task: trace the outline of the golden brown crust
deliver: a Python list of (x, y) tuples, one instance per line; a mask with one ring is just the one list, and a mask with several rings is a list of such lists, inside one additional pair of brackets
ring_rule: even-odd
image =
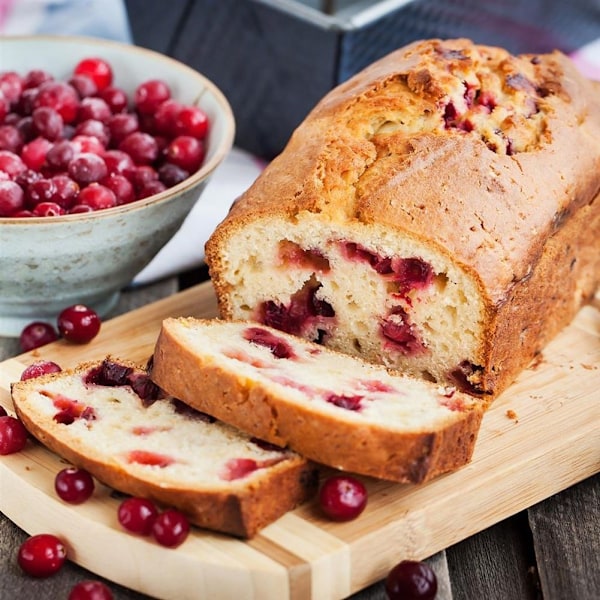
[[(507, 387), (534, 356), (573, 316), (598, 287), (600, 276), (598, 223), (600, 180), (600, 97), (597, 83), (584, 79), (570, 60), (560, 52), (514, 57), (501, 49), (475, 45), (467, 40), (431, 40), (411, 44), (381, 59), (326, 95), (293, 134), (288, 145), (233, 207), (206, 245), (206, 255), (222, 318), (232, 317), (229, 283), (224, 278), (224, 249), (230, 236), (266, 215), (281, 216), (292, 224), (308, 213), (318, 213), (329, 222), (383, 224), (392, 232), (422, 242), (454, 262), (477, 282), (484, 307), (479, 369), (472, 391), (493, 399)], [(472, 132), (456, 127), (433, 127), (428, 119), (461, 94), (455, 89), (462, 76), (467, 84), (475, 71), (483, 84), (497, 77), (504, 100), (520, 108), (531, 106), (531, 113), (513, 114), (500, 124), (506, 149), (494, 149), (495, 133), (486, 130), (486, 121), (477, 122)], [(398, 120), (400, 112), (407, 126), (385, 131), (385, 122)], [(439, 56), (452, 56), (450, 68)], [(428, 116), (421, 128), (417, 116)], [(494, 74), (485, 71), (490, 63)]]
[[(27, 395), (31, 389), (37, 388), (42, 378), (13, 384), (12, 392), (16, 413), (30, 433), (45, 446), (69, 462), (88, 471), (101, 482), (123, 493), (149, 498), (162, 504), (175, 507), (183, 511), (193, 523), (201, 527), (243, 538), (251, 538), (261, 529), (314, 495), (317, 484), (317, 469), (315, 465), (299, 457), (295, 460), (291, 458), (271, 467), (272, 475), (242, 489), (238, 487), (235, 492), (219, 489), (194, 490), (187, 486), (175, 486), (141, 479), (119, 467), (115, 462), (107, 463), (79, 449), (77, 445), (61, 439), (58, 429), (39, 418), (27, 403)], [(44, 381), (64, 378), (65, 372), (44, 376)], [(98, 363), (87, 363), (78, 367), (77, 372), (86, 372)]]
[(311, 409), (310, 403), (303, 405), (291, 404), (257, 381), (247, 379), (216, 364), (209, 355), (200, 355), (186, 345), (164, 325), (157, 341), (152, 362), (151, 378), (162, 388), (192, 407), (210, 414), (255, 436), (283, 447), (290, 447), (310, 459), (329, 466), (394, 481), (420, 483), (448, 471), (454, 470), (469, 462), (474, 448), (484, 409), (483, 403), (464, 411), (458, 411), (439, 429), (409, 432), (396, 431), (385, 423), (378, 425), (360, 425), (343, 421)]

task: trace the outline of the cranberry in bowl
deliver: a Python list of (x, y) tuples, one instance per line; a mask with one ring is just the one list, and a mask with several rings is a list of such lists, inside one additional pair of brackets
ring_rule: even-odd
[(64, 36), (7, 36), (0, 38), (0, 288), (0, 335), (16, 336), (32, 321), (54, 322), (63, 307), (82, 303), (94, 309), (102, 318), (109, 317), (120, 293), (177, 232), (211, 177), (232, 147), (235, 127), (232, 111), (223, 93), (201, 73), (169, 57), (136, 46), (101, 39)]

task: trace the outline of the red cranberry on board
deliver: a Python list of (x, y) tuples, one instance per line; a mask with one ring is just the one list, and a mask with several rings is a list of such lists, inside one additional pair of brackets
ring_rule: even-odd
[(170, 508), (161, 513), (155, 520), (152, 527), (152, 535), (159, 544), (166, 547), (174, 548), (182, 544), (188, 536), (190, 530), (190, 526), (187, 517), (177, 510)]
[(91, 497), (94, 491), (95, 486), (93, 478), (86, 470), (74, 467), (68, 467), (58, 472), (55, 478), (55, 490), (58, 496), (67, 503), (74, 504), (81, 504)]
[(362, 513), (366, 506), (368, 497), (367, 491), (364, 485), (356, 478), (346, 475), (334, 475), (325, 480), (319, 491), (319, 502), (321, 509), (328, 518), (335, 521), (347, 521), (355, 519)]
[(76, 584), (71, 590), (67, 600), (113, 600), (113, 595), (109, 587), (100, 581), (90, 580), (85, 580)]
[(62, 371), (61, 367), (53, 361), (41, 360), (33, 363), (24, 369), (20, 377), (21, 381), (38, 377), (47, 374), (56, 373)]
[(22, 570), (28, 575), (41, 578), (53, 575), (59, 571), (63, 565), (67, 556), (67, 552), (65, 544), (57, 537), (51, 534), (38, 534), (28, 538), (20, 547), (18, 551), (17, 561)]
[(27, 431), (19, 419), (6, 415), (0, 417), (0, 455), (6, 455), (15, 453), (20, 451), (25, 447), (28, 437)]
[(390, 570), (385, 580), (385, 588), (386, 594), (389, 600), (434, 600), (437, 593), (437, 579), (435, 573), (426, 563), (417, 561), (406, 560), (399, 563)]
[(55, 329), (48, 323), (39, 321), (35, 321), (27, 325), (22, 331), (19, 338), (19, 343), (22, 351), (26, 352), (55, 341), (58, 339), (58, 335)]
[(118, 520), (122, 527), (128, 531), (135, 534), (147, 536), (151, 534), (154, 522), (158, 516), (159, 512), (153, 502), (145, 498), (131, 497), (126, 499), (119, 505), (118, 512)]
[(82, 304), (77, 304), (66, 308), (58, 315), (57, 322), (58, 330), (64, 339), (72, 342), (84, 344), (90, 342), (99, 332), (101, 325), (100, 319), (94, 310)]

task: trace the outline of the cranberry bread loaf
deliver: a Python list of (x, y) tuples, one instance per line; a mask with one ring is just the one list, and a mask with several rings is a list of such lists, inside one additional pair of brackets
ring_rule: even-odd
[(181, 509), (195, 525), (241, 537), (251, 537), (260, 529), (310, 497), (316, 491), (317, 467), (293, 452), (276, 447), (242, 433), (163, 394), (149, 379), (146, 373), (125, 362), (108, 360), (101, 363), (86, 363), (73, 370), (40, 377), (12, 384), (12, 395), (17, 414), (29, 431), (45, 445), (67, 460), (87, 470), (102, 482), (122, 492), (148, 498)]
[(389, 373), (385, 368), (255, 323), (185, 318), (164, 320), (154, 352), (150, 374), (157, 385), (196, 409), (206, 412), (261, 439), (294, 450), (312, 460), (335, 468), (394, 481), (418, 483), (461, 466), (470, 461), (483, 412), (483, 402), (473, 397), (433, 383)]
[(255, 320), (414, 375), (460, 386), (463, 390), (490, 400), (500, 393), (593, 294), (600, 280), (600, 86), (583, 78), (563, 53), (515, 56), (499, 48), (481, 46), (462, 40), (416, 42), (382, 59), (328, 93), (293, 134), (286, 148), (241, 197), (207, 242), (206, 255), (222, 318)]

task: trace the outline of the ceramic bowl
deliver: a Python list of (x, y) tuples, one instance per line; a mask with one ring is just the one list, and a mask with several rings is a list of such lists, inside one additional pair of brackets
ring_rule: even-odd
[(51, 217), (27, 218), (0, 218), (0, 336), (18, 336), (26, 324), (36, 320), (54, 322), (61, 309), (76, 303), (83, 303), (95, 309), (102, 318), (109, 315), (121, 292), (152, 259), (177, 231), (200, 196), (210, 177), (231, 149), (234, 137), (234, 119), (228, 101), (216, 86), (200, 73), (166, 56), (132, 45), (91, 38), (51, 36), (0, 37), (0, 70), (25, 73), (32, 69), (44, 69), (60, 80), (67, 80), (78, 60), (88, 57), (102, 57), (113, 66), (114, 82), (131, 96), (137, 85), (149, 79), (162, 79), (170, 85), (173, 98), (185, 104), (198, 105), (207, 113), (210, 123), (206, 157), (202, 167), (185, 181), (156, 195), (124, 205), (94, 212)]

